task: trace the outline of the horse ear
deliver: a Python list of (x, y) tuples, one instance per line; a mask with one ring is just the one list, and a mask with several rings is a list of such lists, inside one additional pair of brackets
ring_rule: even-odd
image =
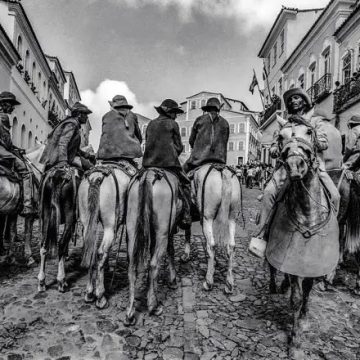
[(276, 119), (280, 126), (281, 127), (283, 127), (287, 122), (286, 120), (278, 115), (276, 115)]

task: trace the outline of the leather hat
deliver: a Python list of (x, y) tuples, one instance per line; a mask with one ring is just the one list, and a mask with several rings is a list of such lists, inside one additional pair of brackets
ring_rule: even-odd
[(354, 115), (349, 119), (348, 124), (360, 124), (360, 116), (358, 115)]
[(156, 111), (161, 115), (171, 113), (175, 113), (179, 114), (184, 113), (184, 112), (178, 104), (177, 102), (171, 99), (167, 99), (163, 101), (160, 106), (157, 107), (155, 106)]
[(132, 109), (133, 107), (133, 106), (128, 104), (126, 97), (121, 95), (117, 95), (113, 97), (112, 101), (109, 101), (109, 104), (114, 108), (123, 108)]
[(71, 112), (81, 112), (87, 114), (91, 114), (92, 112), (88, 107), (84, 105), (79, 102), (76, 102), (71, 109)]
[(20, 105), (20, 102), (17, 101), (15, 95), (13, 93), (5, 91), (4, 91), (0, 93), (0, 102), (9, 102), (13, 104), (14, 105)]
[(287, 90), (283, 95), (284, 103), (287, 109), (287, 104), (290, 97), (296, 95), (301, 96), (307, 105), (309, 109), (312, 107), (312, 103), (309, 96), (308, 95), (302, 88), (294, 88)]
[(219, 101), (218, 98), (214, 97), (208, 99), (206, 105), (202, 107), (202, 110), (206, 112), (207, 112), (211, 111), (215, 109), (216, 111), (220, 111), (220, 110), (222, 106)]

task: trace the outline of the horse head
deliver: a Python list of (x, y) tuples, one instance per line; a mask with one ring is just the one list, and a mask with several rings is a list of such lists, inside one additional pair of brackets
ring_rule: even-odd
[(283, 146), (281, 155), (290, 178), (292, 181), (297, 180), (301, 180), (305, 177), (309, 170), (314, 168), (316, 161), (315, 146), (314, 148), (315, 133), (313, 127), (306, 125), (292, 124), (292, 126), (281, 129), (280, 136), (283, 141)]

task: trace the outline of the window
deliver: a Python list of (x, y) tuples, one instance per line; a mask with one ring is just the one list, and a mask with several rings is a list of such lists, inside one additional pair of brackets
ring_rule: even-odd
[(183, 127), (181, 129), (181, 135), (182, 137), (186, 137), (186, 129), (187, 128)]
[(283, 91), (282, 78), (280, 78), (278, 82), (278, 90), (279, 96), (281, 96)]
[(12, 127), (12, 140), (15, 145), (17, 144), (17, 136), (18, 122), (16, 117), (14, 117)]
[(245, 124), (244, 123), (240, 123), (239, 126), (239, 132), (241, 133), (245, 133)]
[(25, 66), (25, 71), (29, 72), (29, 68), (30, 54), (29, 50), (27, 50), (25, 56), (25, 61), (24, 68)]
[(25, 148), (26, 148), (26, 128), (24, 124), (23, 124), (21, 128), (21, 140), (20, 147)]
[(284, 29), (283, 29), (280, 34), (280, 53), (279, 57), (283, 54), (284, 50), (284, 39), (285, 41), (284, 33)]
[(244, 142), (242, 141), (240, 141), (238, 145), (238, 150), (241, 150), (239, 151), (244, 150)]
[(32, 67), (32, 81), (35, 86), (36, 78), (36, 66), (35, 62), (33, 62)]
[(310, 78), (310, 87), (312, 87), (316, 81), (316, 62), (314, 62), (309, 66)]
[(330, 64), (331, 66), (330, 59), (330, 47), (328, 47), (323, 53), (323, 57), (324, 71), (324, 75), (330, 73)]
[(243, 163), (243, 157), (238, 157), (238, 165), (242, 165)]
[(31, 131), (29, 131), (28, 138), (28, 146), (27, 146), (28, 148), (32, 147), (33, 144), (32, 143), (33, 136)]
[(190, 108), (191, 110), (196, 109), (196, 101), (191, 101), (190, 104)]
[(298, 79), (298, 84), (300, 88), (304, 89), (305, 87), (305, 78), (304, 74), (301, 74)]
[(22, 38), (19, 34), (17, 41), (17, 50), (20, 56), (22, 56)]
[(230, 124), (230, 134), (234, 134), (235, 132), (235, 124)]
[(230, 141), (228, 144), (229, 144), (228, 147), (229, 152), (230, 151), (234, 151), (234, 143)]
[(275, 66), (277, 59), (277, 42), (275, 42), (273, 49), (273, 66)]
[(349, 51), (348, 54), (343, 58), (342, 65), (342, 72), (343, 82), (344, 84), (348, 82), (350, 80), (351, 76), (351, 54)]
[(204, 99), (202, 100), (201, 101), (201, 107), (205, 106), (206, 104), (206, 100)]

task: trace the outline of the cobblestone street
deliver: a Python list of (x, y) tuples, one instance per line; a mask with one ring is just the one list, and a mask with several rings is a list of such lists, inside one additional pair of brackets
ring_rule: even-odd
[[(0, 269), (0, 359), (104, 359), (108, 360), (131, 359), (199, 359), (203, 360), (220, 359), (287, 359), (287, 338), (291, 321), (288, 295), (268, 295), (269, 273), (263, 262), (248, 253), (247, 248), (250, 237), (255, 228), (254, 221), (259, 204), (256, 198), (260, 193), (257, 189), (244, 189), (244, 214), (246, 225), (242, 230), (241, 216), (236, 234), (235, 279), (235, 291), (230, 297), (223, 293), (227, 260), (220, 248), (216, 250), (217, 262), (214, 289), (210, 292), (205, 292), (202, 287), (206, 266), (206, 261), (202, 243), (203, 237), (198, 225), (194, 226), (194, 233), (191, 245), (191, 261), (185, 264), (180, 263), (184, 241), (183, 235), (178, 234), (175, 239), (178, 281), (178, 286), (175, 291), (167, 287), (167, 272), (164, 267), (160, 277), (160, 296), (165, 312), (159, 317), (149, 316), (143, 307), (135, 327), (124, 327), (125, 312), (128, 292), (125, 247), (123, 243), (113, 283), (113, 269), (118, 245), (114, 243), (106, 279), (110, 307), (101, 311), (92, 304), (85, 304), (83, 298), (88, 274), (79, 267), (81, 252), (81, 242), (71, 249), (67, 269), (69, 289), (64, 295), (57, 291), (56, 280), (56, 262), (50, 259), (47, 269), (48, 290), (44, 293), (37, 293), (38, 264), (30, 269), (16, 265), (2, 265)], [(310, 326), (305, 330), (303, 346), (307, 359), (350, 360), (360, 359), (360, 299), (351, 294), (355, 283), (355, 268), (350, 257), (337, 275), (334, 287), (323, 293), (313, 291), (310, 300)], [(38, 262), (38, 233), (34, 238), (33, 251)]]

